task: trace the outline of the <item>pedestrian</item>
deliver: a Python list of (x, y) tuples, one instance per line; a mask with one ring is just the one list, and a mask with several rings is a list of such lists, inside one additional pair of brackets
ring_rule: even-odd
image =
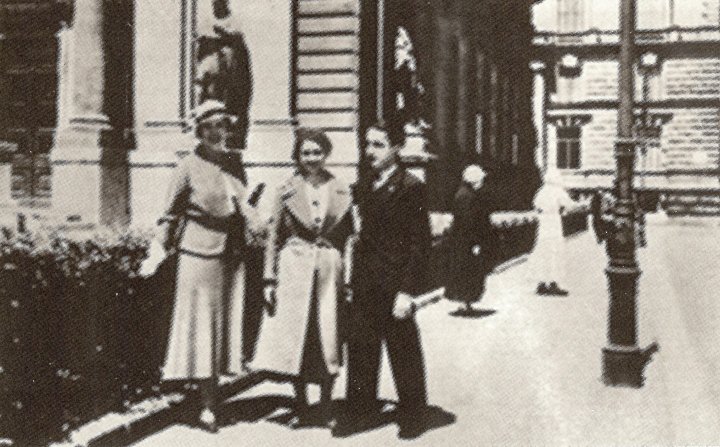
[(485, 289), (486, 278), (493, 268), (494, 252), (496, 245), (495, 232), (490, 219), (493, 210), (492, 199), (485, 182), (486, 172), (477, 165), (469, 165), (464, 171), (461, 185), (455, 197), (453, 208), (453, 222), (448, 235), (449, 268), (446, 295), (449, 300), (464, 303), (454, 314), (459, 315), (473, 315), (472, 303), (479, 301)]
[(321, 424), (332, 426), (334, 419), (330, 408), (333, 386), (341, 365), (341, 348), (339, 340), (339, 308), (346, 292), (343, 253), (353, 230), (350, 188), (325, 169), (325, 163), (332, 150), (331, 142), (323, 131), (312, 129), (301, 129), (297, 131), (293, 156), (298, 171), (280, 186), (268, 234), (265, 262), (265, 296), (270, 312), (261, 329), (253, 367), (289, 376), (294, 384), (296, 401), (295, 412), (290, 424), (294, 429), (310, 422), (306, 392), (308, 383), (321, 384)]
[(415, 318), (413, 297), (426, 290), (431, 239), (425, 185), (417, 178), (397, 164), (404, 135), (401, 128), (396, 130), (376, 124), (366, 131), (366, 147), (367, 161), (374, 176), (358, 185), (357, 191), (361, 226), (355, 252), (352, 280), (352, 298), (349, 312), (352, 325), (348, 345), (347, 409), (332, 434), (337, 437), (345, 437), (362, 430), (377, 421), (382, 409), (378, 401), (378, 380), (382, 343), (386, 345), (399, 398), (397, 409), (400, 438), (415, 438), (422, 434), (426, 426), (427, 397), (424, 362), (421, 343)]
[[(200, 427), (211, 432), (217, 432), (216, 414), (218, 378), (221, 373), (238, 374), (243, 372), (241, 336), (244, 293), (244, 266), (242, 261), (245, 227), (252, 212), (243, 205), (246, 194), (246, 175), (239, 153), (226, 149), (225, 143), (232, 118), (222, 102), (209, 100), (199, 105), (195, 112), (196, 134), (200, 141), (194, 152), (180, 161), (172, 177), (165, 215), (160, 221), (159, 239), (152, 244), (149, 261), (162, 259), (168, 251), (178, 251), (177, 279), (174, 307), (165, 361), (162, 372), (162, 381), (188, 381), (199, 388), (202, 408), (198, 420)], [(152, 266), (143, 265), (144, 273), (152, 272)]]
[(537, 193), (534, 200), (534, 206), (538, 214), (538, 229), (537, 240), (533, 255), (536, 263), (539, 282), (536, 291), (540, 295), (551, 295), (564, 296), (568, 295), (568, 291), (562, 288), (559, 284), (561, 273), (559, 267), (564, 249), (564, 240), (562, 222), (562, 214), (565, 209), (572, 207), (574, 203), (561, 183), (559, 172), (551, 169), (545, 175), (544, 184)]

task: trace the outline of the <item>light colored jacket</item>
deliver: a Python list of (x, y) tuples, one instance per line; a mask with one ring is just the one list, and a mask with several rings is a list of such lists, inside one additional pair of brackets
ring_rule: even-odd
[(199, 220), (187, 217), (201, 215), (220, 221), (224, 219), (230, 220), (238, 207), (245, 214), (247, 189), (245, 185), (237, 178), (225, 172), (217, 165), (205, 160), (194, 153), (182, 159), (175, 170), (169, 187), (165, 217), (168, 221), (179, 220), (180, 232), (177, 247), (180, 251), (206, 257), (220, 256), (224, 253), (228, 237), (227, 232), (202, 224)]

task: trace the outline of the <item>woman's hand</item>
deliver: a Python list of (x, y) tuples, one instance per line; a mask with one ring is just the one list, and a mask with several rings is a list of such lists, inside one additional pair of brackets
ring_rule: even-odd
[(152, 239), (148, 252), (148, 256), (142, 263), (139, 272), (140, 276), (146, 278), (155, 274), (160, 264), (164, 261), (168, 254), (162, 243), (156, 239)]
[(274, 316), (276, 312), (277, 303), (276, 298), (276, 285), (267, 285), (264, 289), (264, 299), (266, 308), (270, 317)]

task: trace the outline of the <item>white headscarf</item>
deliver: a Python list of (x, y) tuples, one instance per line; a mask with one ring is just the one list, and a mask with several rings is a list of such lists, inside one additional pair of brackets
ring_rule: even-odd
[(462, 178), (464, 182), (474, 184), (479, 182), (483, 180), (486, 176), (486, 172), (482, 168), (477, 165), (469, 165), (464, 169)]

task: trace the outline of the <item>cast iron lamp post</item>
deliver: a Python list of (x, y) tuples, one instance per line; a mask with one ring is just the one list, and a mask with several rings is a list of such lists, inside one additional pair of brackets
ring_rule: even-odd
[(638, 143), (633, 135), (634, 77), (633, 67), (634, 53), (634, 37), (636, 10), (635, 0), (622, 0), (620, 15), (620, 42), (618, 135), (615, 145), (616, 175), (614, 187), (616, 200), (613, 212), (613, 226), (606, 246), (610, 262), (606, 270), (610, 299), (608, 321), (608, 344), (603, 350), (603, 378), (606, 385), (640, 387), (643, 383), (643, 371), (652, 353), (658, 349), (656, 343), (645, 349), (638, 347), (637, 326), (637, 284), (640, 272), (636, 257), (635, 224), (635, 204), (633, 198), (633, 185), (635, 154)]

